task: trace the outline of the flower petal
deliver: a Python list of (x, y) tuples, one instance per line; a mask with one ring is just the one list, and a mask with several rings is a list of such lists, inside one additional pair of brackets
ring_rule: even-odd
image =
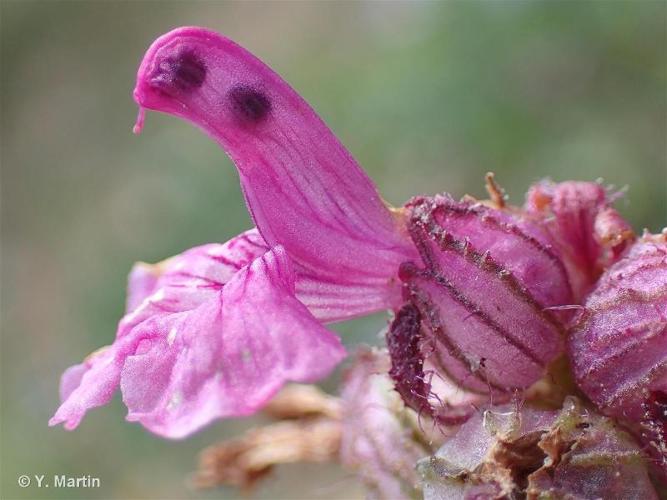
[(254, 227), (223, 244), (206, 244), (192, 248), (180, 254), (155, 264), (139, 262), (134, 265), (128, 278), (127, 314), (136, 310), (145, 299), (163, 287), (186, 287), (195, 285), (209, 288), (226, 283), (236, 272), (269, 249), (269, 248)]
[(398, 286), (392, 281), (399, 263), (417, 256), (404, 230), (402, 218), (388, 209), (370, 179), (305, 101), (275, 73), (247, 51), (217, 33), (200, 28), (178, 28), (162, 36), (150, 47), (140, 67), (134, 97), (141, 107), (165, 112), (187, 119), (203, 129), (216, 140), (231, 157), (239, 171), (242, 186), (250, 212), (261, 234), (269, 245), (282, 244), (304, 273), (330, 283), (323, 288), (337, 288), (335, 293), (345, 293), (346, 287), (363, 287), (391, 302), (370, 301), (362, 312), (391, 307), (398, 302)]
[[(226, 244), (209, 244), (196, 247), (156, 264), (136, 263), (130, 273), (128, 281), (127, 313), (136, 310), (146, 298), (165, 286), (188, 286), (193, 284), (193, 280), (201, 281), (200, 285), (223, 284), (238, 270), (253, 259), (269, 249), (256, 228), (243, 233)], [(319, 277), (315, 274), (310, 274), (297, 264), (294, 269), (297, 271), (296, 294), (299, 300), (304, 303), (316, 318), (325, 322), (336, 321), (346, 319), (391, 306), (397, 306), (399, 298), (394, 288), (389, 288), (379, 281), (374, 284), (365, 282), (362, 278), (356, 282), (352, 279), (342, 286), (334, 280)]]
[(143, 301), (147, 297), (154, 293), (157, 287), (157, 283), (162, 271), (159, 264), (154, 265), (143, 262), (136, 262), (130, 272), (128, 278), (126, 305), (126, 311), (130, 312), (136, 309)]
[(63, 422), (66, 430), (71, 430), (77, 427), (87, 411), (92, 408), (105, 405), (110, 402), (117, 387), (120, 367), (115, 361), (115, 353), (120, 344), (112, 348), (97, 351), (89, 356), (82, 364), (75, 365), (66, 370), (61, 378), (60, 393), (62, 403), (54, 415), (49, 421), (49, 425), (53, 426)]
[(599, 276), (602, 270), (615, 262), (634, 239), (634, 234), (630, 226), (611, 205), (615, 197), (610, 195), (600, 184), (592, 182), (569, 181), (560, 183), (542, 181), (532, 186), (527, 193), (525, 208), (527, 212), (542, 219), (544, 227), (551, 233), (567, 267), (571, 278), (576, 298), (580, 300), (584, 297)]
[(130, 274), (128, 286), (128, 303), (127, 314), (120, 323), (119, 335), (148, 318), (166, 311), (175, 312), (192, 310), (209, 298), (237, 273), (242, 268), (266, 252), (268, 248), (255, 228), (243, 233), (223, 244), (206, 244), (192, 248), (180, 254), (153, 265), (144, 263), (136, 263)]
[[(157, 434), (175, 438), (185, 436), (217, 417), (249, 414), (261, 407), (287, 380), (311, 381), (324, 377), (346, 354), (338, 338), (322, 326), (295, 297), (294, 282), (295, 276), (284, 249), (277, 247), (266, 253), (257, 233), (250, 231), (223, 245), (207, 245), (192, 249), (161, 264), (153, 292), (121, 320), (115, 342), (111, 347), (93, 354), (83, 363), (66, 370), (61, 382), (62, 403), (49, 425), (64, 423), (67, 429), (75, 428), (89, 409), (108, 403), (119, 384), (129, 410), (128, 419), (138, 421)], [(151, 287), (139, 287), (135, 299)]]
[(297, 273), (296, 290), (297, 296), (301, 302), (305, 304), (314, 316), (324, 322), (331, 322), (344, 320), (365, 315), (371, 312), (392, 308), (398, 308), (402, 302), (399, 289), (394, 278), (388, 281), (384, 279), (370, 281), (363, 277), (356, 279), (353, 275), (346, 278), (345, 283), (341, 283), (339, 279), (333, 279), (311, 274), (296, 263), (295, 268)]
[(327, 375), (346, 354), (338, 338), (323, 327), (294, 296), (294, 275), (284, 250), (277, 247), (234, 276), (215, 300), (208, 301), (174, 325), (173, 344), (169, 345), (170, 336), (161, 336), (144, 352), (128, 357), (123, 371), (121, 383), (124, 400), (130, 410), (128, 420), (139, 421), (150, 430), (165, 437), (178, 438), (190, 434), (215, 418), (251, 414), (265, 404), (286, 381), (311, 382)]

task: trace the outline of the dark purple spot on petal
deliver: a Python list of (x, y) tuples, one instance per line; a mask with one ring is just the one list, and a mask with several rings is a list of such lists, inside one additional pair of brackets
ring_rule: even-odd
[(177, 55), (167, 58), (160, 62), (156, 71), (151, 80), (154, 85), (166, 91), (172, 90), (176, 90), (189, 92), (198, 88), (202, 85), (206, 77), (207, 70), (205, 65), (201, 59), (192, 51), (184, 51)]
[(228, 97), (231, 102), (232, 111), (238, 120), (245, 123), (257, 123), (266, 118), (271, 110), (271, 101), (267, 96), (255, 88), (245, 85), (239, 85), (232, 88), (228, 93)]

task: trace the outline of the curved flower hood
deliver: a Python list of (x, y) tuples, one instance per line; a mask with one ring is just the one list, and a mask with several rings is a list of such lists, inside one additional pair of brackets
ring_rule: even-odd
[(308, 104), (279, 76), (253, 55), (227, 38), (203, 28), (187, 27), (177, 29), (158, 38), (149, 49), (139, 69), (134, 97), (141, 107), (179, 116), (197, 125), (221, 145), (237, 167), (249, 211), (260, 233), (269, 246), (281, 244), (295, 263), (301, 279), (297, 286), (321, 318), (339, 319), (388, 308), (399, 303), (399, 288), (393, 278), (398, 264), (416, 254), (404, 230), (400, 215), (389, 210), (370, 179)]

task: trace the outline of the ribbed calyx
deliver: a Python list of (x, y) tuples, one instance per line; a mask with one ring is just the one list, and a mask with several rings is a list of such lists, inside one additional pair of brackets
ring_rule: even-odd
[[(472, 200), (458, 202), (446, 196), (417, 197), (408, 204), (410, 235), (420, 253), (423, 265), (406, 261), (401, 267), (398, 275), (404, 284), (404, 297), (409, 305), (399, 312), (391, 327), (388, 339), (393, 362), (392, 376), (407, 405), (421, 411), (427, 410), (446, 422), (468, 415), (473, 411), (470, 398), (454, 404), (448, 400), (434, 401), (430, 384), (453, 384), (473, 395), (493, 397), (495, 401), (507, 400), (515, 391), (523, 391), (543, 376), (547, 368), (564, 350), (563, 323), (558, 314), (548, 308), (572, 303), (572, 294), (566, 270), (548, 235), (527, 217), (508, 209), (496, 209)], [(424, 360), (421, 366), (418, 362), (420, 354)], [(421, 369), (421, 376), (414, 375)]]
[(632, 427), (655, 458), (667, 479), (667, 234), (655, 235), (645, 234), (630, 250), (624, 258), (605, 272), (586, 301), (584, 312), (579, 318), (570, 336), (568, 349), (577, 382), (586, 395), (605, 413), (619, 418)]

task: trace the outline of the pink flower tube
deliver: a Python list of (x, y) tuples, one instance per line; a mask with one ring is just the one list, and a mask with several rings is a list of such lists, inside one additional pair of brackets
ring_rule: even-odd
[(249, 210), (260, 233), (269, 246), (282, 244), (299, 271), (298, 289), (305, 300), (322, 319), (340, 319), (387, 308), (400, 302), (399, 289), (394, 278), (397, 265), (416, 254), (404, 232), (401, 218), (390, 211), (379, 195), (373, 183), (308, 104), (278, 75), (242, 47), (216, 33), (200, 28), (179, 28), (157, 39), (149, 49), (139, 69), (134, 96), (140, 107), (168, 113), (186, 119), (204, 130), (224, 149), (236, 165)]

